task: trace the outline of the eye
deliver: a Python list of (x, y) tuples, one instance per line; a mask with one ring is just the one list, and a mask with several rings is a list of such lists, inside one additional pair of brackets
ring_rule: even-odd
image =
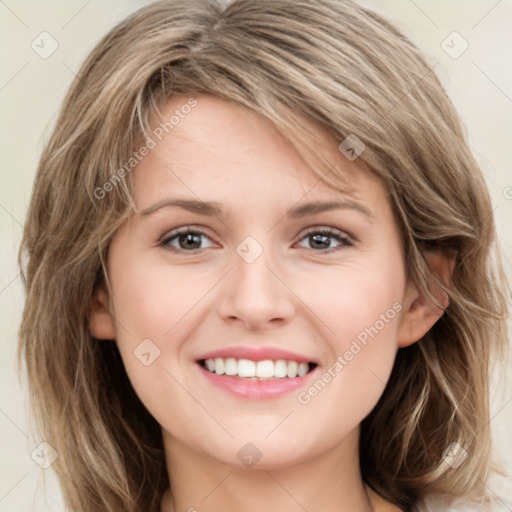
[[(349, 247), (354, 245), (352, 238), (348, 235), (342, 232), (328, 228), (319, 229), (315, 228), (308, 231), (301, 240), (309, 240), (312, 249), (319, 249), (319, 252), (328, 253), (343, 249), (345, 247)], [(339, 242), (339, 246), (331, 247), (330, 246), (333, 239)]]
[[(329, 228), (320, 229), (312, 228), (300, 240), (308, 240), (312, 249), (318, 249), (318, 252), (328, 253), (355, 245), (352, 239), (348, 234)], [(188, 227), (175, 230), (159, 242), (160, 246), (175, 252), (194, 252), (207, 247), (201, 247), (202, 238), (210, 239), (201, 229)], [(331, 246), (333, 239), (339, 244), (333, 247)]]
[(160, 246), (173, 251), (178, 252), (182, 251), (187, 252), (192, 252), (196, 250), (202, 249), (201, 244), (201, 238), (204, 237), (209, 238), (203, 231), (197, 228), (185, 228), (181, 229), (177, 229), (171, 233), (159, 242)]

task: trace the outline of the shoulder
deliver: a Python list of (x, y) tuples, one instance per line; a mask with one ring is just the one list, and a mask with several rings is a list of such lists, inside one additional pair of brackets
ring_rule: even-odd
[(512, 502), (509, 497), (496, 498), (491, 501), (485, 502), (477, 502), (462, 498), (451, 499), (441, 495), (431, 495), (420, 502), (417, 506), (417, 512), (510, 512), (512, 509)]

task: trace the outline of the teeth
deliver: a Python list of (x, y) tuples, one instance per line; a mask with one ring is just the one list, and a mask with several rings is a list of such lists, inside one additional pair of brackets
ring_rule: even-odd
[(289, 378), (293, 378), (297, 376), (298, 363), (293, 361), (291, 361), (288, 363), (287, 370), (287, 375)]
[(238, 370), (237, 367), (237, 361), (233, 358), (227, 358), (225, 362), (225, 374), (230, 376), (232, 375), (236, 375)]
[(253, 361), (245, 359), (239, 359), (238, 362), (238, 376), (243, 377), (255, 377), (256, 373), (256, 363)]
[(294, 361), (278, 360), (265, 360), (256, 362), (249, 359), (219, 358), (213, 359), (206, 359), (204, 365), (207, 370), (218, 375), (236, 376), (246, 378), (270, 379), (275, 378), (292, 378), (301, 377), (307, 374), (310, 368), (309, 363), (299, 363)]
[(278, 378), (282, 378), (286, 377), (287, 373), (287, 367), (288, 365), (286, 361), (282, 360), (277, 360), (274, 364), (274, 375)]
[(300, 363), (298, 367), (297, 373), (299, 377), (303, 376), (308, 372), (309, 368), (309, 367), (308, 363)]
[(224, 374), (224, 360), (220, 358), (216, 358), (214, 361), (215, 365), (215, 373), (220, 375)]
[(270, 378), (274, 377), (274, 362), (270, 360), (263, 360), (265, 361), (261, 361), (257, 362), (256, 369), (256, 376), (260, 378)]

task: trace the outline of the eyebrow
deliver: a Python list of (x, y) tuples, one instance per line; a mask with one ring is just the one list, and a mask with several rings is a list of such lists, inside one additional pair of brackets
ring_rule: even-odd
[[(360, 212), (371, 220), (375, 220), (375, 216), (369, 208), (358, 202), (351, 200), (344, 200), (340, 201), (316, 201), (304, 203), (294, 207), (286, 213), (293, 218), (300, 218), (321, 213), (327, 211), (338, 209), (350, 209)], [(222, 215), (222, 209), (220, 204), (216, 202), (209, 202), (179, 198), (172, 198), (163, 200), (143, 210), (139, 215), (147, 216), (165, 207), (179, 207), (194, 213), (209, 216), (213, 216)]]

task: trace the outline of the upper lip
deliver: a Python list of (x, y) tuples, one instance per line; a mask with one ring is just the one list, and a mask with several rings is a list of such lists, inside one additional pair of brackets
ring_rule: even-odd
[(281, 348), (268, 346), (264, 347), (246, 346), (235, 346), (233, 347), (228, 347), (208, 352), (197, 358), (197, 361), (208, 359), (221, 358), (248, 359), (253, 361), (274, 360), (289, 360), (301, 363), (316, 363), (313, 359), (307, 357)]

